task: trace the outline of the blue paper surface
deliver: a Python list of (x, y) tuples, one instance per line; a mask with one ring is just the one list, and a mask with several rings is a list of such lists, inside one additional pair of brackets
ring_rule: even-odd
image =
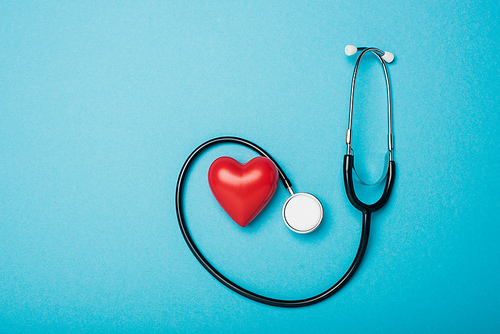
[[(369, 332), (492, 332), (500, 328), (499, 247), (499, 91), (499, 9), (497, 1), (390, 1), (350, 1), (307, 3), (301, 1), (205, 2), (21, 2), (0, 3), (0, 321), (0, 332), (236, 332), (240, 333)], [(390, 203), (373, 215), (370, 243), (363, 263), (353, 279), (337, 295), (312, 307), (285, 309), (258, 304), (228, 290), (207, 273), (188, 250), (177, 225), (174, 197), (178, 173), (189, 153), (202, 142), (216, 136), (234, 135), (257, 142), (276, 158), (298, 191), (313, 192), (324, 204), (325, 218), (319, 229), (308, 235), (293, 234), (283, 223), (280, 210), (288, 194), (281, 186), (263, 212), (244, 230), (231, 221), (211, 195), (206, 178), (209, 165), (218, 156), (229, 155), (244, 163), (256, 155), (250, 150), (233, 145), (220, 146), (202, 155), (189, 175), (185, 196), (189, 229), (205, 256), (224, 274), (249, 290), (277, 298), (304, 298), (325, 290), (340, 278), (353, 260), (360, 234), (361, 214), (347, 202), (342, 177), (351, 77), (355, 59), (344, 54), (345, 44), (373, 46), (395, 53), (396, 60), (388, 66), (393, 89), (396, 180)], [(375, 57), (367, 55), (360, 67), (355, 98), (353, 138), (358, 173), (370, 182), (383, 175), (387, 146), (387, 115), (383, 72)], [(380, 189), (358, 189), (366, 201), (377, 199)]]

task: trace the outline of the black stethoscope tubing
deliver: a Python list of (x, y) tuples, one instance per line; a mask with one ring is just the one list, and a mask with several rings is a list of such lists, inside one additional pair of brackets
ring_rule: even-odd
[(238, 285), (223, 275), (215, 268), (210, 263), (203, 255), (194, 242), (186, 225), (185, 220), (183, 206), (183, 193), (185, 182), (185, 178), (197, 156), (204, 151), (215, 144), (228, 143), (235, 143), (243, 145), (272, 160), (275, 164), (278, 170), (280, 179), (287, 189), (292, 185), (281, 168), (273, 158), (263, 149), (257, 145), (244, 139), (236, 137), (219, 137), (206, 141), (193, 151), (184, 164), (179, 175), (176, 191), (176, 206), (177, 216), (180, 228), (185, 241), (196, 258), (210, 274), (227, 287), (243, 296), (258, 302), (274, 306), (285, 307), (300, 307), (314, 304), (323, 300), (331, 296), (347, 283), (359, 266), (365, 253), (368, 241), (371, 216), (369, 213), (363, 214), (363, 220), (360, 244), (353, 262), (347, 271), (337, 283), (325, 291), (315, 296), (309, 298), (296, 300), (283, 300), (271, 298), (254, 293)]
[[(176, 192), (176, 211), (180, 229), (186, 243), (193, 254), (200, 263), (211, 275), (228, 288), (245, 297), (264, 304), (281, 307), (299, 307), (311, 305), (326, 299), (341, 289), (352, 277), (358, 268), (364, 256), (368, 242), (371, 219), (371, 214), (384, 206), (387, 201), (392, 190), (395, 176), (395, 164), (392, 158), (392, 138), (390, 109), (390, 85), (384, 60), (375, 52), (383, 52), (373, 48), (366, 48), (360, 55), (357, 60), (354, 71), (352, 84), (349, 126), (347, 135), (348, 152), (344, 157), (343, 174), (347, 197), (354, 207), (362, 212), (362, 228), (360, 242), (354, 259), (347, 271), (333, 286), (321, 293), (309, 298), (294, 300), (287, 300), (270, 298), (250, 291), (238, 285), (220, 273), (203, 255), (196, 245), (187, 227), (183, 207), (183, 195), (186, 177), (193, 163), (202, 152), (215, 145), (225, 143), (235, 143), (248, 147), (259, 154), (272, 160), (276, 166), (281, 180), (286, 189), (292, 188), (291, 183), (278, 163), (261, 147), (247, 140), (236, 137), (218, 137), (207, 141), (199, 146), (189, 155), (180, 172), (177, 183)], [(356, 195), (353, 182), (354, 157), (351, 153), (350, 141), (352, 118), (352, 105), (354, 90), (354, 84), (359, 63), (363, 55), (372, 50), (382, 63), (384, 70), (388, 90), (389, 110), (389, 161), (384, 190), (379, 200), (372, 204), (366, 204), (360, 201)]]

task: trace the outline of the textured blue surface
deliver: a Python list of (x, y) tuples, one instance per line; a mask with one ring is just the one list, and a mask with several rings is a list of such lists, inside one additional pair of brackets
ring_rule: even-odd
[[(493, 332), (500, 327), (499, 248), (499, 68), (499, 9), (497, 1), (402, 1), (325, 3), (281, 2), (148, 2), (0, 3), (0, 332), (112, 331), (225, 332)], [(281, 186), (265, 211), (244, 230), (230, 221), (212, 197), (206, 179), (208, 166), (217, 156), (228, 155), (245, 162), (255, 154), (234, 145), (219, 146), (201, 157), (190, 175), (185, 199), (190, 230), (206, 256), (225, 274), (249, 289), (272, 297), (299, 298), (318, 293), (333, 284), (349, 266), (358, 244), (361, 216), (347, 201), (341, 180), (351, 76), (355, 59), (343, 55), (345, 44), (369, 45), (392, 51), (397, 59), (389, 68), (393, 89), (397, 176), (393, 196), (386, 207), (374, 215), (370, 243), (365, 260), (354, 278), (337, 295), (319, 304), (301, 309), (282, 309), (251, 302), (223, 287), (197, 263), (182, 239), (175, 216), (174, 197), (176, 178), (185, 158), (199, 143), (218, 135), (237, 135), (254, 141), (270, 152), (288, 173), (297, 190), (314, 193), (323, 201), (326, 216), (321, 227), (311, 235), (294, 235), (281, 221), (281, 207), (288, 195)], [(370, 181), (382, 175), (386, 148), (386, 112), (382, 70), (374, 57), (367, 57), (360, 68), (355, 104), (354, 145), (359, 172)], [(364, 199), (371, 200), (379, 195), (363, 191)]]

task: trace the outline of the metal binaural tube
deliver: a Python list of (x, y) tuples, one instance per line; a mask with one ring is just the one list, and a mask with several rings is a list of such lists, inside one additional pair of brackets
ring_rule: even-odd
[(352, 148), (352, 132), (353, 110), (354, 99), (355, 83), (357, 75), (359, 64), (362, 58), (367, 52), (371, 52), (378, 58), (381, 63), (383, 67), (386, 84), (388, 111), (388, 139), (389, 161), (393, 161), (393, 149), (392, 118), (392, 98), (391, 87), (388, 73), (385, 60), (381, 57), (386, 53), (376, 48), (369, 48), (361, 47), (357, 50), (363, 50), (358, 57), (355, 65), (352, 78), (350, 99), (349, 110), (349, 116), (348, 129), (346, 133), (346, 138), (347, 150), (346, 154), (351, 154)]

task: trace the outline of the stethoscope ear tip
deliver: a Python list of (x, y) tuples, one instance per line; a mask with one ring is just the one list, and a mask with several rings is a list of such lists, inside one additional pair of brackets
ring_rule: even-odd
[(288, 228), (297, 233), (304, 234), (314, 231), (321, 223), (323, 216), (323, 208), (321, 202), (314, 196), (308, 193), (295, 193), (287, 199), (284, 205), (282, 213), (284, 221)]
[[(357, 53), (358, 51), (368, 49), (365, 47), (361, 47), (359, 48), (353, 45), (347, 45), (345, 48), (345, 53), (347, 56), (351, 56)], [(392, 63), (394, 59), (395, 58), (393, 53), (386, 51), (377, 50), (380, 54), (383, 59), (388, 63)]]
[(392, 63), (394, 59), (395, 58), (393, 53), (386, 51), (384, 51), (384, 55), (381, 57), (388, 63)]
[(347, 56), (350, 56), (356, 54), (358, 50), (356, 46), (352, 45), (347, 45), (345, 48), (345, 52)]

